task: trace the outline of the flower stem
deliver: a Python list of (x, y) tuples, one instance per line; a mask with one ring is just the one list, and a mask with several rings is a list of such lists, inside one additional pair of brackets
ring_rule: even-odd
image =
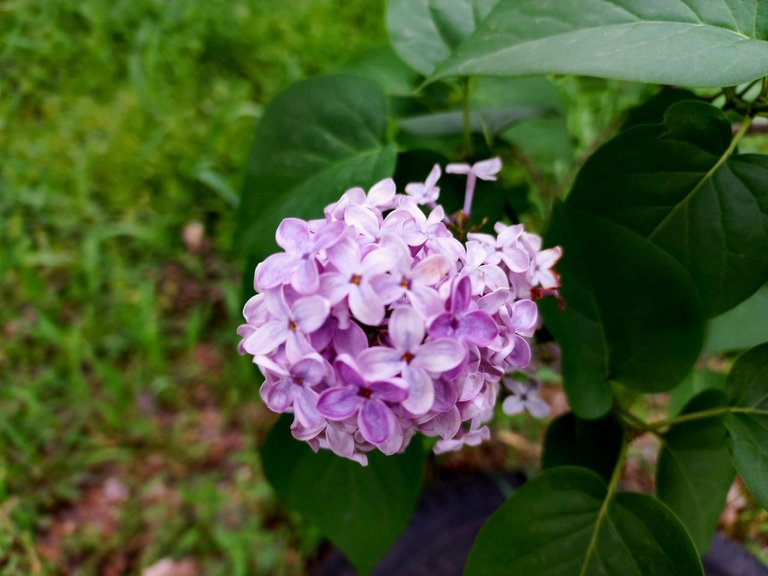
[(467, 177), (467, 182), (465, 190), (465, 196), (463, 210), (464, 215), (468, 217), (470, 216), (476, 182), (476, 176), (474, 172), (470, 171)]

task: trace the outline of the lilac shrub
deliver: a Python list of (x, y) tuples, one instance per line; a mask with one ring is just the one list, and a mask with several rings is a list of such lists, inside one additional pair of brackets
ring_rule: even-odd
[(504, 378), (505, 374), (525, 371), (531, 361), (530, 339), (538, 325), (537, 296), (558, 291), (558, 278), (553, 268), (561, 253), (560, 248), (541, 249), (541, 238), (518, 225), (495, 224), (495, 235), (460, 230), (469, 215), (477, 180), (495, 180), (502, 166), (498, 157), (471, 165), (451, 164), (445, 172), (467, 175), (464, 210), (450, 219), (438, 203), (441, 168), (436, 165), (424, 182), (407, 184), (404, 195), (397, 192), (393, 179), (381, 180), (366, 193), (361, 187), (348, 190), (317, 220), (284, 219), (277, 229), (276, 242), (284, 251), (270, 256), (255, 268), (255, 294), (244, 307), (245, 323), (238, 328), (240, 353), (251, 355), (265, 377), (259, 393), (271, 411), (293, 414), (292, 435), (315, 449), (325, 448), (365, 465), (368, 451), (377, 449), (388, 455), (403, 451), (416, 433), (438, 438), (433, 450), (438, 453), (476, 444), (489, 437), (488, 421), (492, 418), (503, 380), (513, 395), (504, 402), (505, 411), (516, 412), (526, 409), (537, 417), (547, 416), (546, 404), (539, 400), (532, 385)]

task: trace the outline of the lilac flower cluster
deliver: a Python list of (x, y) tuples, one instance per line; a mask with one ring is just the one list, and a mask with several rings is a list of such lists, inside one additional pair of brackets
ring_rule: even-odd
[[(416, 432), (437, 438), (436, 453), (476, 444), (489, 437), (488, 423), (505, 373), (526, 368), (532, 355), (527, 339), (537, 327), (537, 307), (531, 298), (532, 290), (556, 290), (559, 281), (552, 267), (560, 256), (560, 248), (541, 250), (541, 239), (519, 225), (495, 224), (496, 235), (469, 233), (465, 244), (455, 238), (449, 227), (452, 222), (438, 204), (440, 167), (436, 165), (424, 183), (410, 183), (401, 195), (390, 178), (377, 183), (367, 193), (361, 188), (348, 189), (337, 202), (327, 207), (323, 219), (308, 221), (286, 217), (277, 229), (276, 242), (284, 251), (270, 256), (255, 269), (255, 294), (244, 307), (245, 324), (239, 327), (241, 353), (250, 354), (266, 378), (259, 392), (267, 406), (277, 413), (293, 412), (292, 433), (296, 438), (366, 465), (369, 450), (391, 454), (404, 450)], [(497, 158), (472, 165), (448, 165), (446, 172), (467, 175), (467, 201), (464, 212), (468, 215), (476, 180), (494, 180), (502, 165)]]

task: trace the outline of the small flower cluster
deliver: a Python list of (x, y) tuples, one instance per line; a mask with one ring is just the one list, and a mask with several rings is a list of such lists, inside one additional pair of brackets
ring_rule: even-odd
[[(255, 294), (244, 307), (245, 324), (239, 327), (241, 353), (250, 354), (265, 376), (260, 392), (265, 403), (274, 412), (295, 414), (291, 430), (296, 438), (366, 465), (366, 452), (377, 449), (388, 455), (404, 450), (416, 432), (437, 438), (436, 453), (476, 444), (489, 437), (488, 426), (504, 373), (524, 369), (532, 357), (526, 338), (532, 336), (537, 326), (537, 307), (531, 298), (532, 290), (556, 290), (559, 281), (552, 267), (560, 256), (560, 248), (541, 250), (541, 238), (525, 231), (523, 225), (495, 224), (496, 235), (469, 232), (465, 244), (454, 238), (443, 208), (438, 205), (440, 169), (437, 165), (423, 183), (410, 183), (401, 195), (390, 178), (377, 183), (367, 193), (361, 188), (348, 189), (336, 203), (326, 207), (324, 219), (308, 221), (286, 217), (277, 229), (276, 242), (285, 251), (270, 256), (255, 269)], [(502, 165), (497, 158), (472, 165), (449, 165), (445, 171), (467, 175), (467, 193), (471, 197), (477, 179), (494, 180)], [(468, 215), (472, 198), (463, 211)]]

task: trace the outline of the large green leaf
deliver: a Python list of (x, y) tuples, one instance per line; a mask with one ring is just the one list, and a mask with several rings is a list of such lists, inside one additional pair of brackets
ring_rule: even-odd
[(659, 501), (647, 495), (626, 493), (615, 494), (609, 497), (605, 482), (594, 472), (578, 467), (560, 467), (543, 472), (514, 493), (487, 521), (478, 535), (465, 568), (465, 576), (507, 576), (512, 574), (546, 576), (694, 576), (704, 574), (692, 541), (674, 515)]
[[(502, 0), (465, 43), (435, 70), (433, 78), (474, 75), (519, 75), (549, 73), (576, 74), (683, 86), (714, 87), (734, 85), (761, 77), (768, 72), (768, 4), (759, 0), (570, 0)], [(433, 58), (447, 58), (443, 52)]]
[(563, 257), (559, 265), (565, 309), (561, 312), (549, 298), (541, 301), (541, 309), (546, 323), (562, 346), (564, 386), (573, 410), (578, 416), (588, 419), (600, 417), (610, 411), (612, 400), (611, 380), (644, 392), (668, 390), (682, 380), (697, 358), (703, 337), (703, 323), (696, 288), (688, 275), (677, 262), (653, 244), (627, 229), (594, 215), (564, 204), (555, 206), (552, 223), (546, 238), (547, 244), (563, 246)]
[(768, 286), (764, 286), (749, 298), (734, 308), (721, 315), (714, 318), (710, 322), (704, 347), (705, 351), (712, 353), (731, 352), (746, 349), (768, 341)]
[(363, 77), (374, 80), (380, 85), (387, 95), (394, 96), (409, 96), (415, 88), (417, 74), (406, 65), (397, 55), (389, 44), (371, 48), (355, 56), (341, 67), (339, 72)]
[[(725, 443), (726, 431), (720, 418), (708, 418), (679, 424), (673, 427), (664, 435), (657, 468), (657, 494), (676, 514), (690, 534), (700, 554), (704, 554), (707, 550), (726, 500), (727, 494), (736, 473)], [(683, 413), (690, 413), (722, 406), (726, 400), (724, 394), (717, 390), (708, 390), (697, 397), (686, 406)]]
[(691, 274), (699, 288), (706, 315), (714, 316), (742, 302), (766, 282), (768, 271), (768, 155), (732, 155), (730, 123), (718, 109), (701, 102), (682, 102), (669, 107), (662, 125), (637, 127), (621, 134), (597, 151), (582, 169), (568, 198), (568, 204), (605, 217), (648, 238), (678, 260)]
[(498, 0), (389, 0), (387, 15), (387, 26), (392, 46), (402, 59), (414, 69), (424, 75), (430, 75), (437, 65), (446, 60), (458, 46), (472, 34), (480, 22), (486, 17)]
[[(469, 117), (470, 130), (475, 133), (495, 135), (513, 125), (528, 119), (541, 116), (549, 110), (539, 107), (506, 107), (502, 108), (489, 108), (471, 111)], [(436, 138), (460, 135), (464, 132), (464, 115), (462, 111), (450, 111), (448, 112), (434, 113), (410, 117), (402, 119), (399, 124), (401, 129), (412, 134), (425, 138)]]
[(325, 450), (314, 453), (306, 443), (295, 440), (289, 432), (290, 417), (282, 416), (272, 428), (262, 449), (262, 459), (266, 476), (283, 503), (305, 517), (346, 554), (362, 574), (367, 575), (406, 527), (415, 507), (421, 487), (424, 456), (419, 438), (415, 438), (404, 454), (389, 456), (376, 452), (369, 454), (369, 465), (365, 467)]
[(326, 76), (304, 80), (293, 85), (277, 97), (269, 107), (259, 125), (246, 174), (238, 220), (238, 241), (245, 255), (258, 258), (266, 256), (274, 247), (274, 233), (281, 219), (288, 216), (311, 219), (322, 217), (322, 207), (338, 198), (348, 187), (367, 186), (393, 173), (396, 159), (396, 148), (387, 138), (388, 116), (386, 98), (381, 88), (372, 80), (350, 76)]
[(695, 397), (707, 390), (715, 390), (724, 391), (727, 377), (726, 374), (705, 369), (694, 368), (677, 386), (670, 391), (668, 410), (669, 416), (674, 416), (679, 415), (690, 401)]
[(737, 470), (755, 497), (764, 507), (768, 508), (768, 421), (768, 343), (752, 349), (741, 356), (735, 364), (729, 377), (727, 385), (734, 411), (724, 416), (724, 421), (729, 434), (728, 447), (732, 455)]
[(552, 422), (547, 429), (542, 458), (542, 469), (568, 465), (581, 466), (597, 472), (608, 482), (619, 457), (624, 436), (623, 428), (612, 414), (596, 420), (583, 420), (570, 413), (566, 413)]

